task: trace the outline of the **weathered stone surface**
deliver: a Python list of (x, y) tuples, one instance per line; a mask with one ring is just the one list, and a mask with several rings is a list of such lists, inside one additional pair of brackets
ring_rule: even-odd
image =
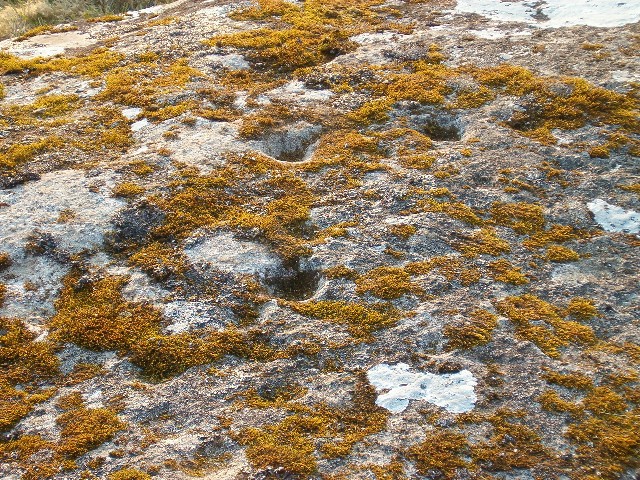
[(640, 467), (638, 266), (640, 117), (638, 107), (640, 13), (633, 2), (572, 2), (550, 1), (535, 4), (492, 0), (243, 2), (183, 0), (125, 15), (120, 21), (78, 22), (74, 31), (0, 41), (0, 477), (11, 479), (230, 479), (368, 479), (503, 478), (634, 479)]

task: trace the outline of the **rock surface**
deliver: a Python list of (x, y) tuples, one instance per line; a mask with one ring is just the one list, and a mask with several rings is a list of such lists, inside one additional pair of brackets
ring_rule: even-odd
[(17, 479), (413, 479), (633, 479), (640, 475), (640, 331), (639, 298), (640, 14), (636, 2), (586, 1), (504, 2), (491, 0), (291, 1), (182, 0), (122, 16), (54, 28), (46, 33), (0, 43), (0, 478)]

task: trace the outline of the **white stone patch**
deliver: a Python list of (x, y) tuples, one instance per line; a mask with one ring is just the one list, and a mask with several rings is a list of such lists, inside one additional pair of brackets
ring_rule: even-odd
[(247, 107), (248, 93), (244, 91), (240, 91), (236, 92), (236, 97), (234, 100), (233, 105), (236, 109), (245, 111)]
[(201, 328), (213, 326), (217, 328), (224, 328), (223, 322), (216, 322), (213, 316), (213, 309), (211, 305), (205, 302), (199, 301), (191, 301), (177, 300), (163, 305), (163, 312), (165, 317), (172, 323), (166, 327), (167, 331), (174, 334), (184, 332), (194, 328)]
[(129, 280), (122, 290), (122, 294), (127, 300), (140, 303), (143, 302), (148, 302), (156, 304), (160, 304), (165, 299), (170, 296), (171, 292), (162, 288), (146, 274), (137, 270), (124, 267), (112, 267), (107, 270), (110, 275), (124, 275), (129, 276)]
[[(26, 238), (35, 229), (52, 234), (59, 246), (70, 253), (75, 253), (101, 244), (103, 231), (115, 211), (124, 205), (124, 201), (110, 197), (110, 191), (117, 182), (111, 177), (86, 177), (83, 171), (75, 170), (64, 170), (46, 173), (38, 180), (7, 190), (0, 190), (0, 202), (9, 205), (0, 208), (0, 241), (1, 249), (15, 255), (22, 252)], [(72, 212), (73, 216), (65, 222), (57, 222), (62, 211)]]
[(149, 122), (148, 123), (148, 119), (144, 118), (140, 120), (133, 123), (130, 128), (131, 128), (132, 132), (137, 132), (148, 126)]
[(104, 407), (103, 400), (103, 390), (98, 388), (90, 392), (85, 392), (82, 396), (88, 408), (100, 408)]
[(171, 8), (175, 8), (185, 2), (187, 0), (178, 0), (171, 3), (157, 5), (142, 9), (133, 11), (129, 11), (126, 13), (134, 18), (138, 18), (140, 15), (151, 14), (158, 14), (163, 12)]
[(122, 112), (123, 116), (128, 119), (131, 120), (137, 117), (142, 111), (143, 110), (141, 108), (133, 107), (130, 108), (124, 109)]
[(270, 91), (265, 94), (258, 97), (258, 101), (260, 101), (260, 97), (264, 96), (268, 99), (275, 99), (292, 101), (296, 103), (305, 104), (314, 104), (330, 100), (334, 93), (327, 89), (319, 90), (315, 90), (305, 87), (304, 83), (300, 81), (291, 81), (291, 82)]
[(82, 48), (95, 44), (97, 40), (91, 38), (88, 34), (77, 31), (68, 31), (70, 32), (52, 33), (35, 36), (20, 42), (12, 40), (5, 40), (0, 43), (0, 51), (5, 51), (16, 56), (27, 59), (39, 57), (49, 58), (64, 53), (67, 49)]
[(381, 393), (376, 400), (376, 404), (394, 413), (399, 413), (405, 410), (409, 404), (409, 400), (424, 400), (444, 408), (451, 413), (463, 413), (473, 409), (477, 398), (474, 391), (477, 382), (471, 371), (465, 370), (451, 374), (438, 374), (412, 372), (407, 364), (401, 363), (390, 365), (383, 363), (371, 368), (367, 373), (368, 381)]
[(224, 55), (211, 55), (205, 58), (205, 60), (213, 64), (232, 70), (244, 70), (250, 68), (250, 64), (245, 60), (244, 56), (236, 53)]
[[(0, 204), (8, 205), (0, 208), (0, 250), (8, 253), (12, 260), (12, 266), (0, 276), (9, 289), (9, 295), (1, 314), (26, 317), (31, 316), (39, 317), (51, 311), (53, 299), (59, 290), (61, 279), (69, 268), (49, 257), (26, 255), (23, 249), (28, 237), (35, 230), (52, 236), (58, 248), (70, 254), (92, 249), (102, 244), (104, 232), (112, 216), (125, 203), (110, 196), (110, 192), (116, 182), (113, 177), (86, 177), (83, 171), (73, 170), (64, 170), (44, 174), (41, 179), (7, 190), (0, 190)], [(63, 210), (70, 212), (72, 216), (64, 221), (58, 221)], [(35, 285), (36, 290), (24, 288), (25, 281)]]
[(476, 36), (476, 37), (491, 40), (500, 39), (513, 36), (529, 36), (533, 34), (528, 31), (521, 30), (521, 31), (507, 31), (492, 27), (485, 29), (481, 30), (470, 30), (466, 33)]
[(393, 32), (380, 32), (376, 33), (364, 33), (350, 37), (350, 40), (363, 45), (370, 45), (379, 43), (383, 42), (385, 43), (397, 38), (398, 34)]
[(242, 152), (247, 150), (251, 147), (245, 142), (240, 140), (238, 133), (238, 125), (228, 122), (215, 122), (197, 117), (196, 124), (180, 133), (179, 138), (175, 139), (166, 139), (161, 136), (168, 128), (177, 123), (174, 119), (158, 124), (151, 125), (139, 134), (141, 139), (147, 143), (152, 143), (156, 142), (172, 151), (175, 158), (197, 167), (204, 173), (208, 172), (211, 166), (220, 165), (224, 163), (225, 154), (229, 152)]
[(599, 27), (614, 27), (636, 22), (640, 20), (640, 3), (636, 0), (548, 0), (541, 2), (534, 0), (519, 0), (506, 2), (499, 0), (458, 0), (454, 13), (476, 13), (499, 21), (522, 22), (544, 28), (557, 28), (578, 25), (585, 25)]
[(194, 245), (185, 249), (185, 253), (193, 265), (200, 270), (206, 270), (213, 269), (229, 273), (244, 274), (257, 274), (261, 275), (278, 270), (281, 266), (280, 260), (265, 246), (258, 243), (235, 239), (231, 233), (221, 233), (201, 239), (193, 240)]
[(613, 70), (611, 72), (612, 80), (619, 82), (629, 82), (640, 81), (640, 72), (636, 72), (627, 70)]
[(589, 210), (593, 213), (595, 220), (605, 231), (614, 232), (636, 233), (640, 232), (640, 213), (630, 210), (625, 210), (618, 206), (610, 204), (600, 198), (595, 200), (587, 204)]

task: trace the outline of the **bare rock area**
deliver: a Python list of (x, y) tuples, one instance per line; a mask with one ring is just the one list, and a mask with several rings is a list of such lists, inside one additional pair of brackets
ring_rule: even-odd
[(640, 478), (640, 2), (629, 0), (389, 0), (182, 0), (137, 11), (45, 28), (0, 42), (0, 479), (111, 480), (423, 479), (582, 480)]

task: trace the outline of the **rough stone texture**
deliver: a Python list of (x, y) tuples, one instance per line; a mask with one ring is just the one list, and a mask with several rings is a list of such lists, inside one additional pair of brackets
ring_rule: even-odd
[[(51, 392), (0, 434), (0, 478), (106, 478), (127, 467), (163, 479), (425, 479), (448, 478), (553, 479), (638, 478), (640, 464), (638, 373), (640, 334), (638, 275), (639, 150), (637, 83), (640, 79), (640, 16), (634, 3), (597, 2), (597, 15), (567, 16), (554, 0), (538, 5), (484, 0), (426, 1), (357, 2), (352, 6), (384, 19), (323, 50), (322, 60), (295, 71), (254, 56), (255, 51), (205, 39), (265, 27), (286, 30), (289, 16), (241, 19), (232, 12), (254, 5), (248, 2), (184, 0), (126, 15), (120, 22), (79, 23), (77, 31), (0, 42), (2, 52), (23, 57), (75, 58), (105, 47), (123, 57), (96, 75), (28, 68), (6, 71), (1, 56), (0, 235), (0, 288), (0, 317), (20, 319), (39, 345), (51, 344), (60, 363), (55, 375), (26, 384), (2, 377), (19, 391)], [(143, 311), (158, 313), (158, 328), (118, 347), (89, 349), (51, 330), (66, 297), (81, 294), (105, 279), (126, 278), (113, 303), (130, 303), (115, 319), (96, 306), (90, 317), (109, 323)], [(579, 125), (551, 126), (552, 140), (532, 134), (542, 114), (537, 91), (508, 91), (468, 72), (495, 72), (502, 63), (529, 69), (554, 103), (571, 97), (579, 78), (629, 102), (627, 122), (589, 111)], [(77, 391), (86, 408), (112, 410), (127, 426), (64, 464), (55, 451), (63, 442), (60, 400)], [(410, 386), (406, 408), (381, 409), (392, 392), (367, 382), (366, 371), (405, 364), (412, 380), (466, 377), (464, 408), (447, 409), (428, 400), (439, 396), (423, 384)], [(432, 68), (430, 80), (443, 74), (443, 100), (421, 101), (426, 85), (409, 86), (399, 99), (384, 87), (419, 68)], [(76, 95), (76, 109), (49, 117), (46, 108), (19, 116), (14, 109), (51, 95)], [(4, 163), (14, 145), (31, 145), (52, 132), (64, 141), (11, 168)], [(135, 97), (105, 95), (115, 78), (148, 68), (151, 72), (124, 83), (132, 92), (148, 78), (161, 79)], [(83, 148), (103, 129), (125, 128), (127, 143), (111, 136), (97, 149)], [(503, 204), (534, 209), (532, 225), (498, 213)], [(586, 375), (593, 385), (578, 389), (550, 379), (549, 373)], [(184, 366), (159, 377), (144, 373), (163, 355)], [(453, 106), (457, 94), (486, 89), (494, 94), (471, 106)], [(22, 455), (16, 442), (36, 434), (53, 444)], [(9, 371), (20, 359), (3, 352), (8, 330), (0, 327), (0, 368)], [(509, 315), (508, 301), (525, 302), (535, 297), (524, 321)], [(381, 116), (359, 116), (371, 100), (388, 102)], [(472, 250), (480, 235), (495, 235), (491, 250)], [(169, 77), (181, 62), (194, 69), (184, 81)], [(74, 376), (74, 365), (99, 365), (95, 375)], [(228, 333), (213, 355), (201, 342)], [(347, 443), (355, 430), (354, 442), (335, 456), (327, 445)], [(561, 408), (544, 401), (550, 390), (567, 403)], [(610, 404), (598, 408), (591, 399), (607, 390)], [(344, 1), (324, 21), (348, 15)], [(51, 472), (29, 472), (30, 464), (54, 465)], [(454, 448), (443, 439), (462, 434), (464, 445)], [(304, 8), (305, 2), (272, 2), (276, 7)], [(114, 107), (107, 120), (92, 118), (104, 107)], [(573, 323), (581, 324), (594, 334), (586, 341)], [(551, 233), (557, 225), (567, 227), (567, 238)], [(570, 436), (575, 430), (588, 432), (589, 441)], [(561, 337), (555, 352), (544, 341)], [(599, 430), (614, 446), (602, 446)], [(2, 392), (0, 411), (10, 410)], [(161, 350), (175, 340), (175, 352)], [(247, 349), (234, 344), (241, 334)], [(135, 348), (150, 341), (143, 354)]]

